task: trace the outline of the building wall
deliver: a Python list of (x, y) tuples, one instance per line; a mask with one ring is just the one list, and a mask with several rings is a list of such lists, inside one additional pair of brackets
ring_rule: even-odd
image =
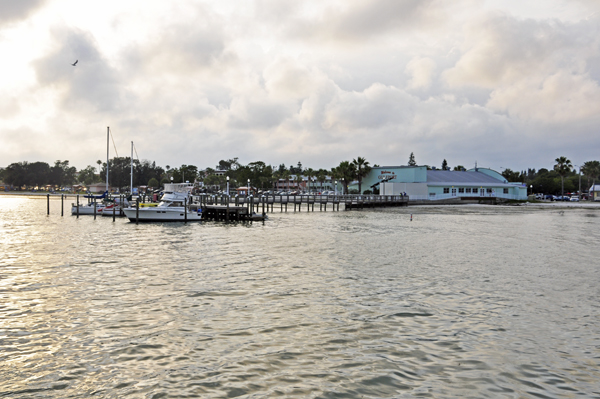
[[(393, 176), (393, 178), (388, 182), (393, 183), (426, 183), (427, 179), (427, 168), (424, 166), (411, 167), (405, 166), (394, 166), (390, 167), (373, 167), (370, 172), (362, 181), (362, 191), (371, 190), (372, 185), (379, 182), (388, 177)], [(357, 188), (357, 184), (352, 186)]]
[(380, 195), (396, 195), (400, 194), (405, 193), (410, 196), (428, 196), (428, 188), (426, 183), (405, 183), (388, 182), (380, 184)]

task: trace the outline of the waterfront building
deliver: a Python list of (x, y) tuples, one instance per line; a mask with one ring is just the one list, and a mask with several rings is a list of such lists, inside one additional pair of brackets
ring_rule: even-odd
[[(522, 183), (508, 182), (500, 173), (488, 168), (475, 168), (464, 171), (456, 171), (429, 169), (425, 166), (385, 166), (383, 167), (373, 167), (370, 172), (362, 181), (362, 191), (379, 189), (380, 194), (393, 195), (404, 193), (408, 194), (412, 200), (434, 200), (454, 198), (467, 198), (494, 197), (508, 199), (527, 200), (527, 187)], [(353, 182), (352, 188), (357, 188), (357, 183)]]
[(600, 201), (600, 185), (594, 185), (590, 187), (589, 192), (589, 199), (595, 201)]

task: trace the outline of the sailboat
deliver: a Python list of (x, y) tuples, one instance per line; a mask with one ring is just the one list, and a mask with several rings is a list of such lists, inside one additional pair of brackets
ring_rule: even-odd
[[(107, 127), (107, 152), (106, 175), (106, 187), (105, 192), (101, 195), (87, 195), (83, 197), (89, 200), (87, 204), (72, 204), (71, 215), (94, 215), (95, 213), (100, 215), (103, 208), (110, 204), (106, 201), (108, 198), (108, 189), (109, 167), (109, 149), (110, 133), (110, 129), (111, 128)], [(100, 202), (97, 200), (102, 200)]]

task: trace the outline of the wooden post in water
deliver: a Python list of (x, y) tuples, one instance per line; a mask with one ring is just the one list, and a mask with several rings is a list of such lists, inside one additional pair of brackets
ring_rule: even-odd
[(116, 202), (113, 202), (113, 222), (115, 222), (115, 219), (116, 215), (115, 213), (116, 209), (115, 211), (116, 206)]
[(263, 194), (262, 199), (262, 213), (264, 219), (265, 213), (265, 197)]
[(187, 198), (185, 198), (184, 201), (184, 223), (187, 224)]
[(139, 222), (139, 196), (136, 200), (136, 226)]
[(97, 208), (97, 203), (95, 199), (94, 200), (94, 220), (96, 220)]
[(76, 217), (79, 218), (79, 194), (77, 194), (77, 198), (76, 213)]
[(61, 216), (64, 216), (64, 194), (61, 194)]
[(229, 200), (229, 196), (227, 196), (226, 213), (226, 220), (228, 223), (229, 219), (229, 208), (230, 204)]
[(47, 215), (51, 214), (50, 213), (50, 194), (47, 194)]

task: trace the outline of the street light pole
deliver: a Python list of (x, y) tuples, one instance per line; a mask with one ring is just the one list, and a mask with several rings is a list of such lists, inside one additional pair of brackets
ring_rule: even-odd
[(249, 196), (250, 194), (250, 179), (248, 179), (247, 195)]
[(227, 183), (227, 190), (226, 190), (228, 197), (229, 195), (229, 176), (226, 177)]
[(575, 165), (573, 165), (574, 167), (579, 168), (579, 183), (578, 198), (581, 199), (581, 166)]

